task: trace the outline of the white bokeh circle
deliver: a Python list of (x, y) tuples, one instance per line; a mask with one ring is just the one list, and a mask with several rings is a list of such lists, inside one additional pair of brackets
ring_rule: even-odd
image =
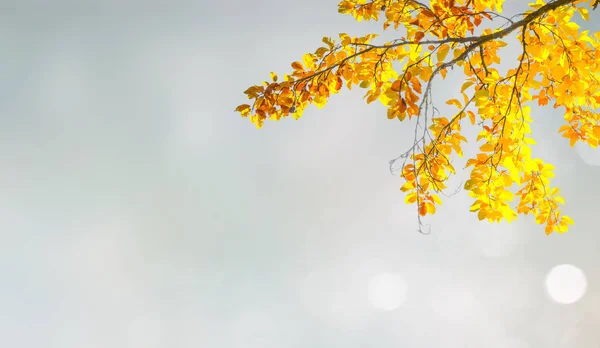
[(571, 304), (576, 302), (582, 298), (587, 289), (587, 280), (583, 271), (577, 267), (569, 264), (564, 264), (553, 267), (546, 277), (545, 284), (547, 293), (554, 302), (561, 304)]
[(398, 308), (406, 301), (408, 288), (406, 281), (401, 275), (392, 273), (381, 273), (372, 278), (369, 284), (368, 295), (371, 305), (379, 309), (386, 311), (390, 311)]

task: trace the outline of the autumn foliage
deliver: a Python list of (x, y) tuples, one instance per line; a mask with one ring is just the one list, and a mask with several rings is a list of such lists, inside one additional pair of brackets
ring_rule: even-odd
[[(311, 103), (322, 108), (330, 98), (344, 87), (351, 89), (356, 85), (367, 90), (365, 96), (367, 104), (378, 100), (386, 106), (388, 119), (416, 119), (414, 144), (403, 156), (401, 175), (405, 180), (401, 188), (407, 203), (416, 205), (419, 217), (435, 213), (449, 176), (456, 173), (450, 158), (463, 155), (463, 142), (477, 142), (479, 152), (466, 162), (472, 173), (463, 186), (474, 200), (470, 209), (480, 220), (512, 222), (519, 214), (532, 214), (538, 224), (544, 224), (546, 233), (567, 231), (573, 220), (559, 211), (564, 202), (558, 188), (550, 186), (554, 167), (531, 155), (531, 105), (564, 109), (565, 124), (558, 130), (573, 145), (580, 140), (595, 148), (600, 140), (600, 116), (596, 111), (600, 103), (600, 32), (581, 31), (574, 19), (575, 14), (586, 21), (597, 0), (556, 0), (531, 2), (529, 11), (509, 17), (502, 15), (503, 0), (432, 0), (427, 3), (410, 0), (344, 0), (338, 4), (340, 13), (353, 16), (358, 22), (373, 20), (383, 22), (383, 30), (395, 30), (400, 37), (390, 42), (375, 44), (376, 33), (359, 38), (339, 33), (339, 39), (323, 38), (324, 45), (291, 64), (292, 72), (281, 79), (273, 72), (270, 81), (249, 88), (244, 92), (252, 102), (238, 106), (235, 110), (261, 128), (267, 118), (277, 120), (291, 116), (297, 120)], [(464, 82), (457, 96), (445, 102), (456, 107), (455, 115), (444, 117), (433, 113), (431, 86), (435, 78), (446, 78), (449, 69), (460, 69), (464, 74)], [(521, 51), (518, 56), (502, 57), (502, 49), (509, 34), (518, 40)], [(466, 121), (479, 130), (476, 139), (467, 139), (460, 128)], [(515, 63), (505, 74), (497, 69), (501, 59), (511, 58)]]

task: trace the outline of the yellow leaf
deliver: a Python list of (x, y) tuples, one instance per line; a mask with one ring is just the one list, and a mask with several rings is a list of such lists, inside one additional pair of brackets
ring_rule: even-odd
[(506, 191), (506, 190), (502, 192), (499, 197), (501, 201), (512, 201), (513, 199), (513, 193), (510, 191)]
[(538, 165), (535, 161), (530, 160), (525, 163), (525, 171), (528, 172), (537, 171), (539, 170), (539, 166)]
[(272, 72), (271, 71), (270, 76), (273, 82), (276, 82), (278, 78), (279, 77), (275, 74), (277, 73)]
[(472, 212), (479, 210), (481, 206), (481, 202), (482, 201), (478, 200), (476, 201), (471, 205), (470, 210)]
[(417, 198), (417, 194), (414, 192), (413, 192), (409, 194), (405, 197), (405, 203), (407, 204), (411, 204), (415, 202), (416, 202)]
[(387, 111), (387, 118), (389, 119), (393, 119), (397, 117), (397, 115), (395, 109), (391, 108), (390, 107)]
[(485, 89), (482, 89), (474, 93), (475, 103), (476, 106), (481, 106), (488, 100), (489, 92), (489, 91)]
[(352, 39), (351, 38), (348, 34), (344, 33), (340, 33), (339, 36), (339, 37), (341, 41), (342, 46), (346, 46), (346, 45), (350, 44)]
[(572, 225), (574, 224), (574, 222), (569, 216), (565, 215), (564, 214), (561, 218), (561, 222), (562, 221), (567, 224)]
[(569, 145), (573, 148), (576, 143), (578, 139), (578, 137), (576, 133), (573, 133), (570, 137), (569, 139), (570, 141)]
[(481, 220), (485, 219), (487, 214), (486, 213), (484, 210), (479, 210), (478, 215), (478, 219)]
[(560, 223), (562, 224), (555, 226), (555, 227), (557, 231), (557, 232), (562, 233), (567, 232), (568, 230), (568, 226), (565, 224)]
[(495, 147), (496, 147), (495, 145), (490, 143), (486, 143), (480, 147), (480, 150), (483, 152), (490, 152), (494, 151)]
[(404, 192), (415, 189), (415, 182), (413, 181), (406, 181), (402, 187), (399, 189)]
[(327, 44), (330, 49), (332, 49), (334, 47), (334, 43), (332, 39), (328, 37), (323, 37), (322, 41), (326, 44)]
[(551, 71), (552, 77), (557, 81), (561, 81), (566, 74), (565, 68), (559, 65), (557, 65), (553, 67), (552, 66)]
[(444, 68), (440, 70), (440, 73), (445, 80), (447, 74), (447, 70), (448, 69)]
[(426, 66), (421, 69), (420, 76), (423, 81), (428, 81), (432, 75), (433, 71), (431, 67), (427, 66)]
[(293, 115), (292, 113), (293, 118), (297, 120), (302, 116), (304, 109), (300, 107), (299, 107), (295, 109), (294, 108)]
[(543, 214), (540, 214), (536, 216), (536, 222), (537, 224), (541, 224), (545, 222), (546, 221), (548, 216)]
[(464, 83), (461, 88), (461, 93), (463, 92), (472, 85), (475, 84), (471, 81), (468, 81)]
[(436, 210), (436, 209), (435, 205), (429, 202), (427, 202), (425, 203), (426, 209), (428, 214), (435, 214)]
[(475, 114), (472, 111), (468, 110), (467, 113), (469, 117), (471, 124), (474, 125), (476, 120), (475, 118)]
[(313, 58), (314, 57), (310, 54), (305, 54), (303, 57), (304, 66), (305, 66), (309, 69), (313, 69), (315, 66)]
[(471, 190), (473, 186), (473, 181), (471, 180), (467, 180), (464, 185), (464, 189), (467, 190)]
[(323, 108), (327, 102), (327, 98), (319, 95), (320, 96), (315, 97), (313, 101), (314, 104), (319, 108)]
[(481, 89), (474, 93), (475, 100), (476, 99), (487, 99), (489, 95), (489, 91), (486, 89)]
[(449, 51), (450, 47), (448, 44), (443, 44), (439, 46), (437, 53), (437, 58), (439, 62), (443, 62)]
[(514, 219), (515, 221), (516, 216), (515, 212), (508, 206), (506, 205), (504, 205), (500, 207), (500, 211), (502, 215), (507, 221), (509, 223), (511, 223)]
[(315, 55), (317, 55), (319, 57), (323, 57), (323, 56), (327, 51), (328, 53), (328, 49), (325, 47), (320, 47), (315, 51)]
[(575, 34), (580, 27), (577, 23), (573, 22), (568, 22), (563, 26), (565, 27), (572, 33), (570, 34)]
[(451, 99), (447, 101), (446, 104), (450, 105), (454, 105), (458, 107), (460, 110), (462, 107), (462, 106), (460, 102), (456, 99)]

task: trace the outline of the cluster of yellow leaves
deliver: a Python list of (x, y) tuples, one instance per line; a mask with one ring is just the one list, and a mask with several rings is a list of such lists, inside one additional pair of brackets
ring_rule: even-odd
[[(377, 35), (373, 34), (358, 38), (352, 38), (346, 34), (339, 34), (341, 44), (337, 45), (335, 41), (325, 36), (322, 41), (327, 45), (320, 47), (313, 53), (307, 53), (302, 58), (302, 62), (294, 62), (290, 65), (294, 71), (289, 75), (284, 75), (283, 82), (278, 82), (278, 77), (275, 73), (271, 73), (271, 81), (265, 81), (262, 85), (252, 86), (245, 91), (249, 99), (254, 99), (254, 104), (241, 104), (235, 109), (245, 117), (251, 114), (251, 120), (258, 128), (262, 127), (265, 119), (269, 116), (274, 121), (291, 115), (298, 120), (308, 104), (314, 104), (321, 108), (325, 105), (330, 96), (339, 92), (345, 82), (349, 89), (354, 83), (363, 86), (372, 79), (369, 73), (373, 71), (376, 63), (373, 59), (378, 51), (366, 45)], [(380, 79), (389, 79), (388, 74), (392, 71), (390, 62), (380, 62)]]
[(484, 18), (493, 19), (486, 10), (496, 10), (501, 14), (503, 1), (485, 0), (431, 0), (429, 7), (418, 1), (360, 0), (343, 0), (338, 7), (338, 12), (351, 15), (358, 21), (379, 20), (380, 14), (384, 15), (383, 29), (385, 30), (391, 26), (396, 29), (403, 25), (408, 31), (407, 36), (418, 39), (420, 30), (427, 30), (431, 34), (440, 39), (446, 38), (450, 36), (459, 37), (464, 36), (467, 31), (473, 33), (475, 27), (480, 25)]
[[(428, 5), (420, 1), (402, 0), (342, 0), (338, 12), (351, 15), (359, 21), (384, 19), (382, 29), (403, 27), (407, 36), (379, 45), (371, 44), (376, 34), (356, 38), (342, 33), (337, 41), (324, 36), (323, 45), (290, 65), (293, 71), (279, 82), (276, 74), (271, 72), (271, 80), (244, 91), (253, 103), (240, 105), (235, 109), (260, 128), (266, 119), (278, 120), (290, 116), (298, 119), (310, 103), (320, 108), (345, 85), (349, 89), (356, 85), (367, 90), (365, 96), (367, 104), (377, 100), (386, 106), (388, 119), (426, 118), (428, 126), (421, 138), (415, 138), (415, 145), (403, 166), (401, 176), (406, 180), (402, 187), (406, 203), (416, 204), (420, 216), (434, 214), (441, 201), (438, 194), (444, 190), (449, 176), (456, 173), (451, 160), (454, 155), (463, 157), (462, 144), (468, 141), (462, 134), (461, 125), (464, 118), (473, 127), (481, 127), (475, 142), (480, 142), (478, 154), (466, 160), (471, 175), (464, 187), (474, 199), (470, 210), (489, 222), (512, 221), (520, 214), (532, 214), (538, 224), (545, 224), (545, 233), (566, 232), (573, 220), (559, 211), (564, 200), (551, 182), (553, 166), (531, 156), (531, 120), (529, 103), (536, 102), (540, 106), (564, 107), (566, 124), (558, 130), (572, 145), (581, 140), (594, 148), (600, 143), (600, 115), (594, 111), (600, 106), (600, 33), (583, 32), (572, 19), (577, 12), (586, 22), (589, 18), (588, 6), (596, 0), (555, 0), (547, 2), (540, 0), (530, 4), (531, 10), (495, 30), (483, 28), (481, 36), (469, 36), (486, 20), (492, 23), (507, 18), (501, 16), (503, 0), (431, 0)], [(460, 90), (461, 98), (446, 101), (459, 109), (452, 118), (430, 116), (424, 110), (430, 102), (430, 84), (438, 74), (445, 78), (448, 68), (461, 67), (466, 79)], [(523, 49), (515, 67), (502, 74), (495, 68), (500, 62), (500, 51), (507, 44), (502, 39), (514, 32)]]

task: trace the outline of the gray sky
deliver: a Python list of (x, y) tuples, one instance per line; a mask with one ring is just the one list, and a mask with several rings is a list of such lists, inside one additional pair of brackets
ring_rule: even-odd
[[(415, 207), (404, 205), (400, 177), (390, 175), (386, 164), (411, 144), (412, 125), (386, 119), (384, 106), (364, 104), (360, 90), (335, 96), (324, 109), (309, 108), (300, 121), (268, 122), (260, 132), (232, 110), (246, 101), (243, 90), (268, 78), (270, 72), (287, 73), (289, 64), (320, 45), (321, 36), (358, 35), (378, 30), (378, 24), (357, 23), (350, 17), (337, 14), (337, 0), (249, 1), (52, 2), (31, 1), (1, 3), (0, 156), (3, 164), (0, 173), (0, 342), (7, 347), (113, 348), (188, 347), (258, 348), (285, 347), (504, 347), (599, 347), (600, 306), (597, 207), (600, 150), (571, 149), (556, 132), (562, 121), (561, 110), (533, 108), (534, 130), (538, 143), (536, 153), (557, 166), (555, 183), (560, 186), (568, 204), (564, 211), (577, 221), (568, 234), (548, 236), (527, 216), (510, 225), (481, 223), (468, 210), (471, 201), (464, 191), (446, 201), (431, 220), (432, 232), (428, 237), (417, 233)], [(585, 272), (588, 290), (579, 301), (569, 305), (554, 303), (545, 290), (546, 275), (554, 266), (571, 263)], [(401, 284), (389, 297), (403, 302), (395, 311), (381, 311), (370, 304), (377, 274), (394, 273)], [(434, 93), (442, 110), (461, 79), (459, 74), (437, 84)], [(569, 293), (570, 274), (557, 273), (560, 289)]]

